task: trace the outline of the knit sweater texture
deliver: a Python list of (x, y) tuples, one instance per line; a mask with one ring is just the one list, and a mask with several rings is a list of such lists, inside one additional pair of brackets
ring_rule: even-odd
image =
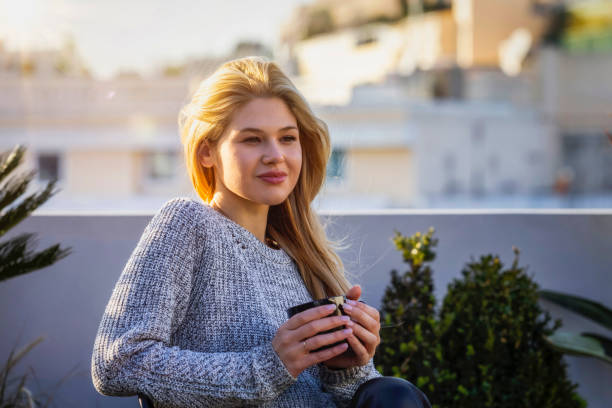
[(370, 360), (366, 365), (337, 370), (330, 369), (321, 363), (308, 367), (294, 379), (270, 343), (278, 329), (287, 319), (286, 309), (313, 300), (306, 287), (295, 262), (283, 249), (274, 249), (264, 244), (245, 228), (205, 204), (187, 197), (176, 197), (164, 203), (149, 222), (117, 281), (101, 319), (93, 347), (91, 370), (93, 384), (99, 393), (112, 396), (125, 396), (141, 393), (150, 397), (157, 408), (253, 406), (274, 407), (346, 407), (360, 384), (381, 375)]

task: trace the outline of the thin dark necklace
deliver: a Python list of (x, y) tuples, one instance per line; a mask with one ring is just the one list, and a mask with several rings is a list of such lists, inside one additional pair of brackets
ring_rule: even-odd
[[(280, 246), (277, 241), (266, 235), (265, 240), (265, 244), (270, 247), (274, 249), (280, 249)], [(233, 221), (217, 204), (213, 201), (211, 201), (211, 208), (212, 208), (220, 213), (225, 217)]]

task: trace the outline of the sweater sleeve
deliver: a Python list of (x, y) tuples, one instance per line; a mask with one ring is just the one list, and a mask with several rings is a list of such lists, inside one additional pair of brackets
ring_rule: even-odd
[(241, 406), (247, 404), (257, 404), (274, 399), (297, 380), (289, 372), (273, 348), (271, 342), (256, 347), (246, 352), (222, 352), (208, 353), (179, 348), (170, 344), (172, 334), (185, 316), (190, 292), (193, 272), (198, 263), (205, 237), (198, 222), (198, 203), (180, 196), (165, 203), (148, 224), (117, 282), (102, 317), (93, 348), (91, 371), (93, 383), (98, 392), (105, 395), (122, 396), (143, 393), (165, 407)]
[(334, 401), (339, 408), (347, 407), (360, 385), (373, 378), (382, 377), (382, 374), (374, 367), (373, 358), (371, 358), (368, 363), (362, 366), (358, 366), (345, 369), (335, 370), (329, 368), (322, 363), (318, 364), (321, 383), (324, 391), (332, 394)]

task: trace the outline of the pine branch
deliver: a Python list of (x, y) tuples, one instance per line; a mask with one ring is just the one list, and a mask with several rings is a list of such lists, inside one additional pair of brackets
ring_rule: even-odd
[(29, 184), (35, 176), (37, 171), (32, 170), (24, 175), (14, 176), (8, 179), (5, 184), (0, 191), (0, 210), (1, 210), (17, 200), (21, 195), (25, 193)]
[(71, 247), (60, 249), (60, 244), (53, 245), (37, 253), (32, 252), (28, 247), (33, 246), (33, 238), (34, 234), (24, 233), (6, 242), (0, 243), (0, 281), (1, 281), (31, 272), (49, 266), (70, 254), (72, 249)]
[(0, 155), (0, 182), (9, 174), (22, 163), (24, 154), (26, 149), (23, 145), (18, 145), (10, 152), (5, 152)]
[(52, 196), (56, 194), (60, 190), (53, 191), (57, 180), (51, 180), (47, 185), (43, 191), (29, 195), (23, 201), (0, 216), (0, 237), (4, 235), (7, 231), (19, 223), (45, 202)]
[[(71, 248), (61, 249), (59, 244), (51, 246), (39, 252), (33, 252), (30, 248), (34, 246), (34, 234), (24, 233), (0, 244), (0, 282), (24, 274), (47, 267), (70, 254)], [(0, 153), (0, 211), (15, 202), (19, 197), (25, 193), (29, 184), (36, 175), (36, 171), (31, 171), (21, 175), (14, 176), (2, 183), (22, 162), (26, 148), (19, 145), (10, 152)], [(27, 375), (22, 376), (16, 389), (7, 394), (7, 386), (14, 380), (9, 380), (9, 372), (26, 354), (43, 339), (40, 337), (16, 353), (14, 349), (10, 352), (8, 360), (4, 366), (0, 368), (0, 407), (23, 406), (24, 401), (29, 406), (34, 406), (37, 400), (26, 386)], [(59, 191), (53, 190), (58, 180), (51, 180), (42, 191), (28, 196), (15, 206), (0, 214), (0, 237), (28, 216), (37, 208)], [(46, 407), (51, 399), (47, 399)]]

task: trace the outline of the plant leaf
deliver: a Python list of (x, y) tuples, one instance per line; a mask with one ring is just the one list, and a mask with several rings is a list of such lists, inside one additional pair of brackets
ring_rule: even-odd
[(556, 349), (566, 354), (584, 356), (595, 357), (612, 364), (612, 356), (606, 354), (604, 347), (599, 340), (593, 337), (580, 334), (565, 332), (558, 332), (550, 336), (545, 336), (545, 339)]
[(557, 304), (594, 321), (612, 330), (612, 310), (601, 304), (588, 299), (555, 291), (542, 290), (538, 292), (540, 297), (553, 303)]
[(612, 357), (612, 339), (611, 339), (596, 333), (584, 332), (580, 334), (585, 337), (589, 337), (599, 341), (604, 349), (605, 354), (610, 357)]
[(16, 168), (23, 162), (23, 158), (26, 152), (27, 148), (22, 145), (16, 145), (12, 151), (4, 152), (0, 153), (0, 183), (7, 176)]
[(44, 340), (44, 336), (39, 336), (39, 337), (30, 343), (25, 346), (16, 353), (8, 363), (8, 366), (9, 370), (18, 363), (19, 359), (20, 360), (37, 345), (42, 341)]

